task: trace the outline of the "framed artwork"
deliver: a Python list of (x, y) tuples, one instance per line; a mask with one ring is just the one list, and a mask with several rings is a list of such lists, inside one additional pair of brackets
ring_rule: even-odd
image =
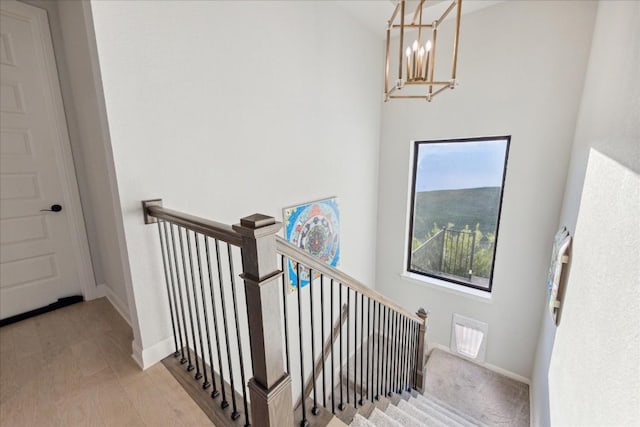
[[(284, 232), (286, 240), (327, 264), (334, 267), (339, 264), (340, 254), (340, 218), (337, 198), (333, 197), (286, 208), (283, 211)], [(297, 263), (288, 259), (286, 269), (286, 276), (290, 289), (295, 291), (298, 287)], [(310, 282), (309, 271), (306, 267), (300, 266), (300, 278), (299, 282), (301, 287), (307, 286)], [(320, 277), (314, 273), (314, 278)]]

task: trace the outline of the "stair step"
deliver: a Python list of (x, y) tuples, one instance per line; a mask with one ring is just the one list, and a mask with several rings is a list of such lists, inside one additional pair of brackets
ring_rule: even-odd
[(462, 411), (431, 395), (425, 393), (425, 395), (420, 395), (416, 397), (417, 400), (432, 407), (439, 409), (442, 412), (444, 412), (464, 426), (470, 427), (473, 426), (477, 426), (488, 427), (480, 421), (475, 419)]
[(377, 427), (404, 427), (399, 422), (394, 420), (390, 417), (381, 411), (377, 407), (373, 412), (368, 420), (370, 422)]
[(432, 416), (432, 418), (436, 419), (442, 422), (446, 425), (458, 427), (463, 427), (468, 426), (468, 424), (459, 422), (454, 414), (444, 408), (439, 407), (437, 406), (429, 405), (422, 401), (415, 398), (411, 398), (408, 402), (420, 410)]
[(360, 414), (356, 414), (353, 420), (350, 425), (350, 426), (357, 427), (375, 427), (375, 424), (372, 423), (367, 419), (361, 415)]
[(368, 418), (373, 411), (376, 407), (376, 402), (363, 402), (363, 405), (359, 406), (357, 412), (360, 415), (366, 418)]
[(425, 425), (431, 427), (442, 427), (447, 425), (437, 418), (436, 418), (412, 405), (406, 401), (402, 401), (398, 403), (398, 407), (412, 416), (417, 419)]
[(447, 409), (451, 412), (457, 415), (461, 418), (471, 423), (471, 425), (484, 427), (488, 427), (486, 424), (465, 413), (465, 412), (439, 399), (433, 395), (425, 392), (424, 395), (418, 395), (417, 399), (421, 401), (429, 401), (442, 407)]
[(398, 422), (405, 427), (423, 427), (424, 424), (397, 406), (393, 405), (390, 405), (385, 412), (388, 416)]

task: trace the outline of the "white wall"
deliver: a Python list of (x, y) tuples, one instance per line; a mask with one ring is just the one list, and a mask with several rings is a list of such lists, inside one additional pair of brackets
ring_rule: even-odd
[(126, 252), (122, 252), (124, 239), (108, 132), (100, 77), (95, 50), (95, 43), (88, 3), (71, 0), (61, 0), (54, 2), (43, 0), (22, 0), (26, 3), (47, 10), (49, 20), (75, 166), (94, 274), (97, 287), (89, 286), (90, 292), (84, 297), (88, 299), (107, 295), (126, 320), (130, 318), (126, 289)]
[[(594, 2), (557, 2), (519, 1), (504, 3), (463, 16), (458, 74), (460, 88), (443, 94), (430, 103), (419, 101), (391, 101), (383, 106), (379, 183), (377, 275), (376, 288), (413, 311), (421, 305), (431, 310), (428, 342), (449, 346), (450, 328), (453, 312), (489, 323), (489, 330), (486, 359), (488, 363), (526, 378), (530, 378), (545, 293), (545, 279), (553, 236), (557, 228), (565, 178), (588, 54), (596, 7)], [(404, 268), (411, 141), (492, 135), (512, 135), (495, 267), (492, 299), (488, 301), (432, 286), (415, 283), (399, 277)], [(450, 25), (438, 35), (439, 42), (451, 37)]]
[(334, 195), (339, 197), (342, 217), (342, 268), (368, 284), (374, 281), (376, 207), (382, 52), (377, 40), (357, 25), (338, 5), (320, 2), (140, 2), (96, 1), (92, 3), (98, 49), (131, 270), (132, 286), (141, 335), (139, 345), (143, 353), (169, 336), (170, 331), (156, 228), (143, 225), (140, 200), (163, 197), (165, 206), (228, 223), (237, 223), (239, 218), (258, 211), (280, 219), (285, 206)]
[(640, 92), (636, 79), (640, 72), (640, 2), (603, 1), (599, 5), (587, 75), (576, 131), (561, 218), (574, 235), (571, 261), (560, 323), (557, 330), (545, 312), (542, 322), (532, 386), (533, 397), (532, 420), (535, 425), (638, 425), (640, 421), (640, 269), (638, 262), (640, 251), (640, 226), (638, 222), (640, 202)]

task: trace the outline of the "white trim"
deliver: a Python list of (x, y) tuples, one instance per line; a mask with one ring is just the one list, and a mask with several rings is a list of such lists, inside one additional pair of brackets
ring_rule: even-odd
[(174, 343), (172, 337), (169, 337), (143, 350), (134, 339), (132, 343), (132, 357), (140, 367), (144, 370), (154, 365), (174, 352)]
[[(479, 363), (473, 360), (467, 358), (463, 358), (463, 359), (492, 371), (509, 378), (520, 382), (531, 386), (531, 380), (518, 374), (512, 372), (489, 363)], [(439, 343), (431, 342), (433, 343), (428, 343), (429, 355), (430, 355), (432, 350), (436, 348), (454, 356), (460, 357), (459, 355), (452, 353), (449, 347), (443, 345)]]
[(492, 304), (492, 294), (489, 292), (476, 289), (461, 285), (456, 284), (430, 277), (404, 271), (400, 275), (401, 279), (415, 285), (427, 287), (433, 289), (439, 290), (459, 296), (467, 297), (477, 301)]
[(96, 294), (96, 298), (105, 297), (107, 298), (116, 310), (127, 323), (131, 326), (128, 303), (127, 304), (119, 298), (107, 284), (101, 284), (97, 286)]
[(35, 23), (32, 27), (34, 38), (40, 42), (35, 43), (36, 55), (40, 57), (44, 65), (42, 76), (45, 80), (43, 98), (44, 103), (49, 105), (49, 110), (52, 114), (51, 123), (54, 131), (51, 138), (55, 154), (56, 163), (59, 169), (61, 181), (64, 207), (68, 222), (70, 234), (70, 242), (74, 253), (78, 275), (77, 279), (85, 299), (93, 299), (96, 294), (96, 286), (82, 210), (68, 132), (66, 116), (63, 108), (60, 84), (58, 77), (49, 24), (46, 10), (27, 4), (13, 1), (3, 6), (10, 5), (27, 17), (34, 16)]

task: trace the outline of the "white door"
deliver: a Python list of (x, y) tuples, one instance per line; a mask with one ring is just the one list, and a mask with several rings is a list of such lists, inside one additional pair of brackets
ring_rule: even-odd
[[(0, 132), (0, 318), (2, 319), (53, 303), (59, 298), (83, 293), (88, 280), (92, 280), (90, 266), (86, 251), (86, 234), (81, 222), (81, 214), (65, 119), (47, 18), (44, 10), (18, 2), (2, 0), (0, 4)], [(55, 204), (63, 206), (60, 212), (41, 212)]]

